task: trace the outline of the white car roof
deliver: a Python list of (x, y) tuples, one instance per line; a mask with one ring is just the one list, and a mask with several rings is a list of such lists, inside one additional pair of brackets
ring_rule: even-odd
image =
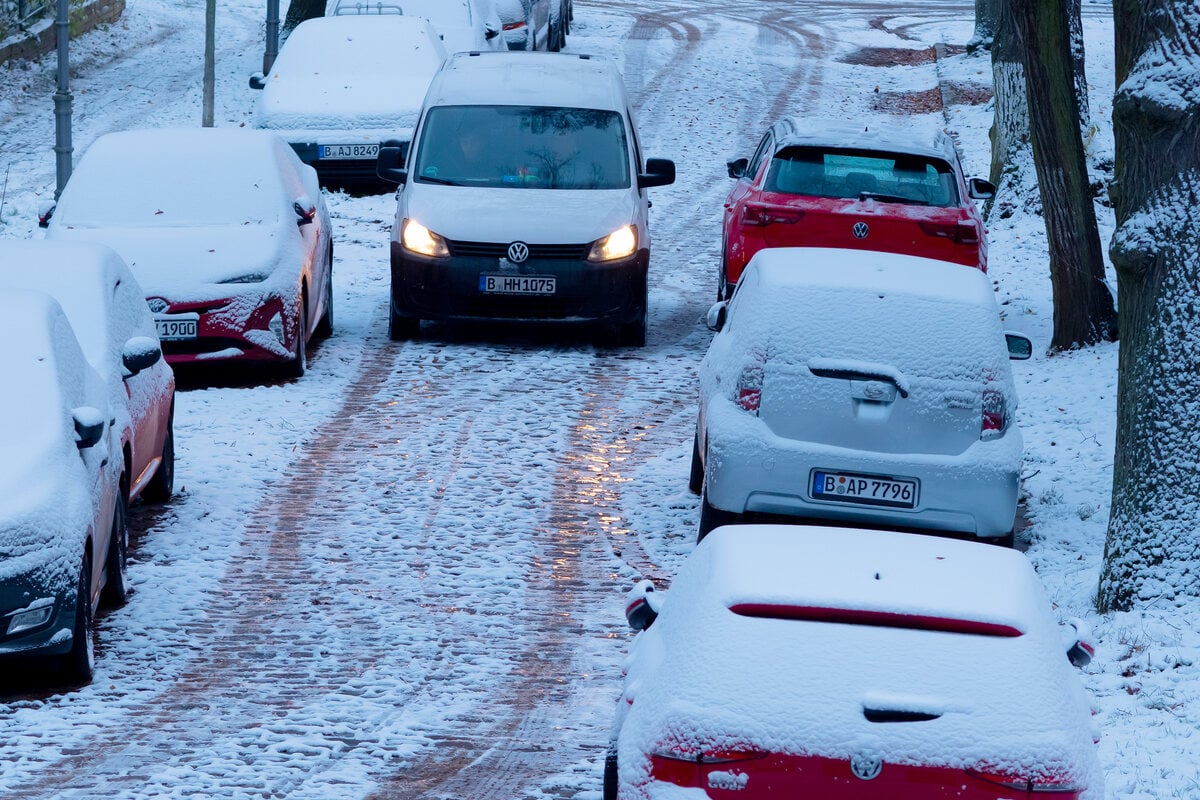
[(459, 53), (449, 58), (431, 84), (426, 100), (426, 107), (445, 105), (518, 105), (583, 108), (624, 112), (628, 106), (623, 81), (614, 63), (605, 57), (557, 53), (515, 52)]
[(957, 153), (952, 139), (941, 130), (931, 134), (885, 122), (848, 125), (845, 121), (802, 117), (789, 117), (780, 120), (773, 126), (777, 139), (775, 147), (777, 151), (783, 146), (812, 146), (826, 148), (875, 150), (936, 157), (948, 160), (952, 164), (957, 164)]
[[(827, 527), (754, 525), (718, 528), (697, 546), (672, 584), (657, 621), (636, 641), (626, 689), (633, 704), (622, 732), (620, 759), (634, 760), (676, 735), (713, 744), (844, 759), (866, 752), (892, 763), (924, 763), (965, 768), (983, 763), (1025, 774), (1044, 769), (1081, 777), (1095, 769), (1087, 704), (1033, 569), (1022, 554), (991, 545), (915, 534)], [(928, 715), (923, 721), (885, 723), (871, 720), (871, 712)], [(1021, 635), (1001, 635), (970, 631), (978, 623), (1016, 627)], [(849, 622), (837, 611), (871, 612)]]

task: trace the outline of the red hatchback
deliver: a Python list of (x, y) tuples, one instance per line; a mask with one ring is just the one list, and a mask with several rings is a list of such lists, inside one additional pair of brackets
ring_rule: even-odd
[(1060, 629), (1029, 560), (1019, 552), (982, 543), (879, 530), (773, 525), (718, 527), (694, 549), (667, 592), (649, 591), (645, 581), (628, 596), (627, 618), (640, 633), (633, 644), (605, 768), (604, 800), (752, 800), (816, 798), (823, 800), (1100, 800), (1104, 794), (1087, 699), (1070, 663), (1087, 663), (1091, 647), (1069, 626)]
[(811, 127), (789, 117), (771, 125), (752, 157), (730, 161), (727, 169), (736, 182), (725, 201), (722, 256), (717, 298), (728, 299), (750, 257), (763, 248), (797, 246), (851, 248), (886, 251), (959, 263), (986, 271), (987, 249), (983, 219), (971, 199), (988, 199), (994, 195), (994, 185), (980, 178), (965, 180), (952, 140), (942, 132), (925, 141), (911, 134), (851, 128)]

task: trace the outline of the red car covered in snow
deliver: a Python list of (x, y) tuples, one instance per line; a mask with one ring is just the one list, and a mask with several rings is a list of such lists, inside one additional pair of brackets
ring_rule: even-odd
[(1105, 796), (1087, 699), (1072, 666), (1087, 663), (1093, 650), (1079, 622), (1060, 626), (1027, 558), (1017, 551), (977, 542), (891, 531), (807, 526), (755, 525), (718, 527), (694, 549), (666, 593), (643, 581), (627, 597), (626, 616), (638, 633), (629, 657), (605, 766), (603, 798), (613, 800), (1096, 800)]
[(819, 125), (787, 117), (770, 126), (752, 157), (728, 162), (728, 175), (736, 181), (725, 201), (722, 252), (717, 299), (728, 299), (750, 257), (763, 248), (793, 246), (853, 248), (893, 252), (959, 263), (986, 271), (987, 249), (983, 220), (972, 200), (992, 198), (996, 188), (983, 178), (965, 179), (953, 142), (943, 132), (927, 138), (905, 131)]

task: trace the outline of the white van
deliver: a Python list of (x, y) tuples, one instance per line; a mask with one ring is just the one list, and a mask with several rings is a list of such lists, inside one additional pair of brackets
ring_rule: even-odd
[(378, 176), (400, 184), (392, 233), (390, 335), (394, 340), (415, 337), (421, 319), (548, 320), (596, 324), (613, 343), (640, 346), (645, 342), (650, 251), (647, 188), (674, 182), (675, 163), (660, 158), (643, 160), (622, 79), (613, 62), (599, 57), (545, 53), (460, 53), (448, 59), (431, 83), (405, 162), (400, 145), (380, 148)]

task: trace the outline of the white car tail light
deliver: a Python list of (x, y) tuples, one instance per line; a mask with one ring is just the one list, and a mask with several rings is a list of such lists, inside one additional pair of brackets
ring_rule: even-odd
[(765, 356), (759, 353), (753, 353), (754, 360), (744, 366), (739, 376), (735, 386), (733, 399), (740, 408), (750, 413), (757, 415), (760, 409), (764, 378)]
[(997, 438), (1003, 435), (1008, 423), (1008, 407), (1007, 398), (1004, 392), (998, 388), (988, 387), (983, 390), (982, 401), (982, 418), (980, 440), (989, 440)]

